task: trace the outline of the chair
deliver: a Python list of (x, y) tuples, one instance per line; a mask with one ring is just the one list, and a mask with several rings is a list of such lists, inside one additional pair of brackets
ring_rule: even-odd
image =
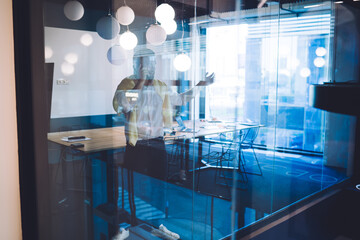
[[(170, 151), (168, 151), (167, 181), (168, 180), (176, 180), (176, 177), (179, 177), (180, 180), (184, 180), (186, 176), (181, 176), (181, 174), (185, 174), (185, 168), (187, 171), (187, 163), (185, 159), (185, 136), (179, 136), (175, 137), (168, 137), (167, 145), (170, 145)], [(170, 166), (173, 166), (175, 170), (175, 173), (171, 173), (170, 170)]]
[(261, 176), (263, 175), (260, 165), (253, 146), (255, 140), (258, 134), (260, 127), (261, 126), (255, 126), (245, 130), (244, 131), (244, 138), (242, 142), (241, 143), (240, 150), (241, 158), (243, 159), (242, 161), (244, 164), (244, 168), (246, 164), (245, 156), (243, 151), (247, 149), (251, 149), (255, 160), (256, 161), (259, 172), (251, 172), (245, 171), (246, 174), (249, 174)]
[[(233, 136), (231, 140), (228, 139), (225, 134), (220, 134), (220, 140), (207, 139), (203, 141), (209, 144), (208, 153), (203, 156), (203, 160), (207, 160), (206, 162), (207, 164), (216, 168), (216, 172), (215, 177), (217, 177), (220, 172), (220, 177), (227, 178), (223, 172), (226, 170), (237, 170), (241, 177), (241, 182), (247, 183), (248, 181), (243, 160), (240, 154), (241, 145), (245, 138), (241, 130), (237, 134), (233, 134)], [(221, 151), (213, 150), (216, 146), (221, 148)], [(211, 165), (215, 163), (215, 166)]]

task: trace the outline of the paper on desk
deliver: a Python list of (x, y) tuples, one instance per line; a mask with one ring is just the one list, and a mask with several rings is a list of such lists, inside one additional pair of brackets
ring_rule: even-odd
[(92, 139), (87, 137), (83, 139), (75, 139), (69, 140), (68, 137), (64, 137), (60, 139), (63, 141), (67, 142), (71, 142), (86, 141), (90, 140)]

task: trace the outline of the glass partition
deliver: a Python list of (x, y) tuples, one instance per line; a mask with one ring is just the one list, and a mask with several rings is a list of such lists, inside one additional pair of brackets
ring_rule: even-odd
[(351, 177), (355, 121), (354, 117), (326, 112), (309, 106), (309, 85), (334, 81), (336, 29), (334, 22), (339, 3), (323, 1), (281, 3), (273, 1), (202, 1), (193, 0), (155, 1), (76, 1), (46, 0), (43, 6), (45, 67), (49, 90), (50, 121), (48, 135), (48, 157), (51, 209), (49, 226), (52, 239), (208, 239), (236, 238), (234, 233), (249, 229), (263, 219), (271, 217), (280, 210)]

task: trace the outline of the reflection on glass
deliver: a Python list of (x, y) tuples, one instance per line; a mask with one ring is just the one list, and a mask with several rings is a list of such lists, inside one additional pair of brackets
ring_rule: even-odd
[[(278, 211), (330, 186), (340, 183), (351, 175), (355, 119), (348, 116), (329, 113), (309, 106), (309, 85), (326, 83), (333, 79), (334, 51), (334, 4), (329, 2), (306, 4), (302, 2), (288, 4), (292, 12), (281, 9), (278, 3), (266, 1), (230, 7), (220, 1), (220, 11), (209, 15), (202, 3), (191, 1), (187, 4), (172, 4), (173, 13), (166, 10), (164, 17), (155, 12), (156, 7), (153, 1), (143, 0), (118, 8), (117, 20), (110, 15), (116, 10), (102, 4), (96, 11), (84, 3), (85, 11), (89, 13), (89, 22), (83, 25), (52, 24), (58, 20), (50, 14), (58, 10), (52, 4), (46, 5), (45, 57), (54, 61), (54, 79), (60, 79), (53, 85), (49, 145), (49, 167), (52, 187), (50, 191), (53, 223), (53, 235), (68, 239), (114, 239), (137, 233), (144, 238), (171, 236), (183, 239), (220, 239), (259, 223), (265, 218), (276, 216)], [(84, 137), (80, 142), (85, 146), (77, 146), (63, 140), (71, 137)], [(128, 30), (118, 31), (119, 20), (122, 25), (131, 24)], [(80, 227), (74, 233), (67, 231), (70, 225)], [(176, 21), (183, 24), (181, 31), (176, 31)], [(337, 44), (343, 46), (344, 42), (338, 39)], [(171, 32), (166, 26), (171, 22)], [(339, 131), (340, 126), (348, 129)]]
[(311, 72), (309, 68), (305, 67), (306, 68), (302, 68), (300, 71), (300, 76), (306, 78), (310, 76), (311, 74)]
[(73, 64), (72, 65), (77, 63), (78, 61), (78, 55), (74, 53), (69, 53), (65, 55), (65, 59), (69, 64)]
[(47, 46), (45, 46), (45, 59), (50, 59), (53, 55), (53, 51), (51, 47)]
[(75, 69), (74, 65), (71, 64), (67, 62), (65, 62), (61, 64), (61, 72), (66, 76), (72, 75), (75, 71)]
[(89, 34), (83, 34), (80, 39), (80, 42), (85, 46), (89, 46), (93, 43), (93, 39), (91, 35)]
[(316, 55), (320, 57), (322, 57), (326, 55), (327, 51), (324, 47), (318, 47), (316, 50)]

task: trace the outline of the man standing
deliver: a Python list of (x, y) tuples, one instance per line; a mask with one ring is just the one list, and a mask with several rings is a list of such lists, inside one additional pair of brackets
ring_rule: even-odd
[(172, 92), (164, 82), (154, 79), (156, 61), (156, 57), (153, 51), (146, 49), (145, 51), (141, 51), (141, 55), (135, 52), (133, 60), (134, 75), (123, 79), (118, 86), (113, 99), (113, 106), (115, 111), (119, 114), (124, 113), (126, 118), (125, 129), (127, 144), (125, 154), (124, 165), (129, 171), (128, 177), (129, 189), (129, 198), (131, 213), (131, 223), (135, 224), (135, 210), (133, 187), (133, 170), (161, 180), (165, 180), (167, 171), (167, 163), (165, 146), (163, 138), (164, 134), (164, 128), (171, 128), (173, 120), (172, 110), (172, 106), (184, 105), (196, 96), (200, 87), (212, 84), (214, 80), (214, 74), (206, 77), (204, 81), (200, 81), (195, 87), (188, 91), (181, 94)]

